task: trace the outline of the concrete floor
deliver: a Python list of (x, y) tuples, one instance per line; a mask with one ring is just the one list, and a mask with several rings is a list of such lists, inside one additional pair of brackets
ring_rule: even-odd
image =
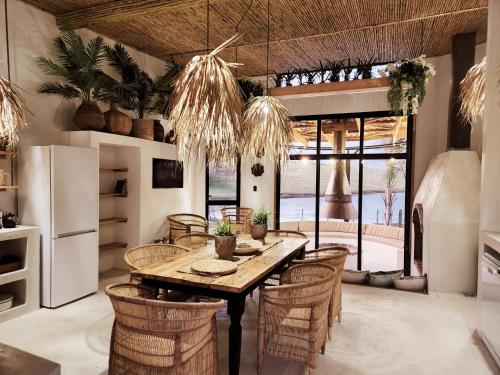
[[(326, 354), (318, 359), (318, 374), (475, 374), (500, 374), (495, 366), (475, 332), (476, 299), (459, 295), (441, 294), (423, 295), (397, 291), (349, 285), (345, 285), (343, 322), (334, 327), (334, 340), (327, 344)], [(55, 310), (43, 309), (15, 320), (0, 324), (0, 341), (58, 362), (62, 365), (62, 373), (66, 375), (103, 375), (107, 373), (108, 347), (113, 315), (112, 307), (102, 291), (102, 286), (117, 281), (125, 281), (127, 277), (111, 271), (101, 283), (101, 289), (98, 293)], [(248, 299), (243, 323), (244, 333), (241, 374), (256, 374), (256, 332), (257, 296)], [(304, 367), (298, 363), (266, 357), (264, 369), (264, 374), (304, 374)], [(229, 322), (224, 310), (218, 313), (219, 331), (219, 352), (222, 374), (227, 373), (227, 331)]]

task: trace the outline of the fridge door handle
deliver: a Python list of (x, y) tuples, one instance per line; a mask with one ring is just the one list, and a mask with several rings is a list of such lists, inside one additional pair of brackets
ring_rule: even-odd
[(89, 233), (93, 233), (97, 231), (95, 229), (91, 229), (89, 230), (84, 230), (72, 232), (69, 232), (61, 234), (58, 235), (57, 238), (62, 238), (74, 236)]

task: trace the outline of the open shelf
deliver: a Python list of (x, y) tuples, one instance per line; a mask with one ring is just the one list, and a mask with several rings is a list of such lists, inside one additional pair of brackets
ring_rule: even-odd
[(99, 250), (101, 251), (105, 251), (118, 248), (125, 248), (129, 245), (127, 243), (119, 242), (109, 242), (111, 243), (107, 243), (99, 245)]
[(116, 193), (99, 193), (99, 196), (102, 197), (121, 197), (123, 198), (128, 196), (128, 194)]
[(102, 224), (120, 223), (126, 223), (128, 220), (128, 218), (120, 217), (111, 217), (109, 218), (105, 218), (99, 219), (99, 224), (104, 225)]
[(16, 185), (3, 185), (5, 186), (0, 186), (0, 190), (13, 189), (18, 189), (18, 186)]
[(117, 172), (121, 173), (124, 172), (128, 172), (128, 168), (100, 168), (100, 172)]

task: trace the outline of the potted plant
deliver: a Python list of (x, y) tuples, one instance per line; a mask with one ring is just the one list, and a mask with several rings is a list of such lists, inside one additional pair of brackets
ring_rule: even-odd
[(265, 210), (266, 209), (261, 209), (255, 213), (252, 219), (251, 231), (251, 235), (254, 240), (264, 240), (267, 234), (268, 228), (268, 221), (270, 217), (271, 213)]
[(218, 223), (216, 227), (214, 232), (215, 236), (215, 248), (216, 252), (221, 259), (229, 259), (232, 257), (233, 253), (236, 248), (236, 236), (234, 233), (234, 227), (226, 220)]
[(79, 99), (81, 103), (74, 116), (74, 122), (77, 127), (83, 130), (101, 130), (105, 125), (104, 115), (96, 103), (106, 96), (106, 88), (109, 83), (109, 77), (103, 73), (100, 66), (104, 57), (104, 42), (102, 37), (92, 38), (86, 46), (80, 37), (72, 30), (68, 30), (61, 33), (55, 40), (55, 45), (58, 52), (58, 63), (47, 57), (40, 57), (35, 60), (37, 65), (43, 72), (56, 78), (57, 81), (42, 83), (39, 88), (39, 93), (60, 95), (66, 99)]
[(154, 140), (154, 120), (145, 118), (147, 115), (153, 112), (164, 114), (168, 111), (168, 103), (170, 96), (173, 80), (180, 69), (179, 65), (167, 63), (166, 73), (154, 79), (138, 65), (128, 53), (121, 43), (115, 43), (114, 47), (105, 46), (105, 54), (111, 65), (121, 76), (121, 82), (116, 82), (113, 90), (113, 94), (118, 105), (124, 109), (136, 112), (137, 118), (132, 120), (132, 135), (139, 138)]

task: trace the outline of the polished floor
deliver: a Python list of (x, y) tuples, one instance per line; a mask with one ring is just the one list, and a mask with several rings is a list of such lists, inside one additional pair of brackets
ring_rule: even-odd
[[(500, 373), (488, 355), (475, 330), (476, 308), (476, 299), (460, 295), (440, 294), (425, 295), (365, 287), (344, 285), (344, 311), (342, 323), (335, 326), (333, 341), (328, 344), (325, 355), (318, 358), (318, 374), (406, 374), (496, 374)], [(0, 324), (0, 341), (61, 363), (63, 375), (103, 375), (107, 373), (108, 346), (113, 314), (110, 303), (102, 291), (102, 286), (117, 281), (126, 280), (126, 276), (111, 272), (101, 281), (101, 290), (96, 294), (54, 310), (43, 309), (12, 321)], [(241, 370), (241, 374), (256, 374), (256, 330), (257, 296), (248, 299), (243, 323), (244, 335)], [(304, 374), (304, 367), (297, 363), (266, 357), (263, 374)], [(229, 323), (224, 311), (218, 313), (221, 373), (226, 373), (227, 363), (227, 331)]]

